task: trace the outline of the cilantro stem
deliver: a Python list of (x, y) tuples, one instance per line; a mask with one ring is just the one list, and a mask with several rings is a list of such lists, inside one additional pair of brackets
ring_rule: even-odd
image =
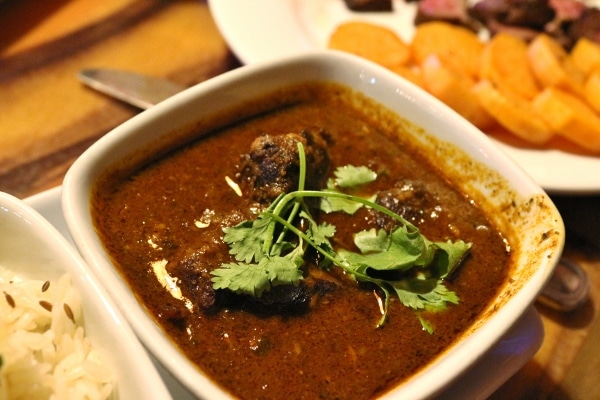
[[(305, 187), (306, 173), (306, 157), (304, 148), (301, 142), (297, 142), (297, 146), (299, 159), (299, 174), (298, 191), (302, 191)], [(284, 228), (274, 243), (280, 243), (284, 238), (294, 219), (295, 219), (302, 204), (299, 202), (295, 202), (291, 211), (288, 215), (287, 222), (286, 224), (282, 224)], [(290, 200), (284, 201), (286, 196), (276, 199), (273, 212), (277, 215), (281, 215)], [(265, 254), (270, 254), (270, 250), (273, 243), (272, 239), (264, 242), (264, 248)], [(274, 237), (275, 228), (275, 224), (271, 224), (269, 228), (269, 238)]]
[(289, 230), (307, 242), (326, 258), (343, 269), (347, 270), (347, 265), (344, 265), (338, 258), (334, 257), (327, 251), (320, 246), (315, 243), (307, 234), (303, 232), (295, 226), (279, 216), (270, 212), (265, 212), (266, 216), (267, 215), (284, 226)]
[(300, 190), (286, 193), (279, 201), (278, 206), (273, 210), (273, 214), (280, 215), (286, 204), (293, 200), (310, 197), (317, 198), (339, 198), (359, 203), (371, 208), (393, 218), (407, 227), (413, 233), (419, 232), (419, 229), (401, 216), (395, 213), (387, 208), (376, 203), (368, 199), (352, 195), (346, 193), (325, 191)]
[(304, 148), (301, 142), (298, 142), (297, 145), (299, 156), (299, 169), (300, 173), (298, 186), (298, 190), (300, 191), (304, 190), (305, 186), (306, 174), (305, 175), (306, 167), (306, 157), (305, 153)]

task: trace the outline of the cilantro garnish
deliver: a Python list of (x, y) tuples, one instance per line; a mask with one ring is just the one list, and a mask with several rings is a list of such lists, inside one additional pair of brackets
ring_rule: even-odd
[[(335, 178), (329, 178), (327, 182), (327, 187), (323, 192), (330, 193), (343, 193), (338, 189), (351, 188), (355, 188), (374, 181), (377, 177), (377, 174), (365, 166), (356, 167), (352, 165), (349, 165), (337, 168), (334, 172)], [(362, 203), (355, 201), (350, 197), (342, 196), (344, 197), (323, 197), (321, 204), (321, 210), (327, 213), (342, 211), (348, 214), (353, 214), (364, 205)], [(372, 196), (370, 200), (374, 201), (376, 196)]]
[(351, 165), (340, 167), (334, 171), (335, 179), (331, 178), (328, 181), (327, 187), (332, 189), (336, 187), (347, 188), (353, 188), (376, 180), (377, 174), (365, 166), (360, 166), (358, 167)]
[[(470, 248), (470, 244), (460, 240), (456, 242), (432, 242), (420, 233), (418, 228), (397, 214), (375, 202), (375, 196), (366, 198), (346, 193), (341, 189), (353, 189), (377, 179), (376, 173), (365, 167), (346, 166), (336, 169), (334, 178), (328, 179), (327, 188), (321, 191), (303, 190), (306, 170), (304, 150), (302, 144), (298, 143), (300, 163), (300, 179), (298, 190), (281, 195), (254, 220), (245, 221), (235, 226), (224, 229), (224, 241), (228, 244), (236, 262), (223, 264), (212, 272), (213, 289), (227, 289), (237, 293), (258, 297), (275, 285), (290, 284), (297, 285), (303, 278), (301, 268), (305, 252), (309, 246), (319, 252), (330, 265), (334, 265), (342, 269), (358, 282), (369, 282), (379, 287), (385, 296), (382, 314), (377, 326), (383, 326), (387, 317), (391, 295), (395, 293), (402, 304), (416, 311), (427, 310), (442, 310), (450, 303), (457, 304), (459, 300), (457, 295), (445, 287), (444, 280), (460, 263)], [(358, 253), (343, 249), (335, 251), (330, 242), (335, 233), (335, 226), (326, 223), (318, 224), (312, 216), (304, 200), (312, 197), (321, 199), (321, 210), (325, 212), (343, 212), (352, 214), (362, 207), (370, 207), (396, 220), (399, 224), (390, 232), (374, 229), (355, 233), (355, 239)], [(299, 217), (308, 222), (308, 229), (301, 230), (294, 225)], [(431, 333), (434, 328), (419, 315), (417, 315), (424, 329)]]

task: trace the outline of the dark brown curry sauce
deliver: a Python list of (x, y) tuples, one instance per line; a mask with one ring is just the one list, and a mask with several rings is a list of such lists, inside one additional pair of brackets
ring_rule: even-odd
[[(350, 106), (353, 94), (337, 87), (307, 85), (289, 90), (284, 97), (302, 100), (235, 124), (176, 151), (122, 179), (109, 178), (98, 183), (93, 205), (95, 222), (105, 245), (122, 274), (155, 319), (189, 358), (218, 383), (236, 396), (248, 399), (317, 398), (330, 399), (366, 399), (382, 394), (422, 367), (452, 343), (461, 332), (472, 323), (497, 292), (506, 278), (510, 257), (502, 236), (468, 198), (456, 190), (402, 138), (402, 125), (380, 112)], [(338, 273), (332, 279), (344, 283), (344, 288), (319, 297), (305, 314), (294, 316), (264, 316), (228, 308), (213, 314), (204, 313), (186, 303), (186, 292), (178, 299), (165, 290), (158, 280), (152, 265), (165, 259), (167, 272), (181, 259), (194, 259), (207, 274), (222, 263), (231, 261), (227, 247), (221, 242), (223, 228), (256, 216), (255, 204), (237, 195), (225, 181), (225, 176), (234, 178), (241, 154), (247, 153), (251, 143), (258, 135), (297, 132), (307, 128), (325, 129), (331, 138), (330, 153), (334, 167), (348, 164), (365, 165), (380, 172), (376, 185), (379, 190), (392, 187), (422, 188), (428, 199), (421, 210), (411, 209), (410, 218), (430, 240), (464, 240), (473, 244), (470, 255), (447, 285), (460, 296), (460, 304), (438, 313), (422, 314), (435, 328), (433, 335), (424, 331), (414, 312), (393, 299), (389, 318), (384, 328), (374, 328), (381, 314), (375, 295)], [(346, 244), (368, 216), (365, 211), (353, 217), (333, 214), (326, 217), (337, 226), (337, 240)]]

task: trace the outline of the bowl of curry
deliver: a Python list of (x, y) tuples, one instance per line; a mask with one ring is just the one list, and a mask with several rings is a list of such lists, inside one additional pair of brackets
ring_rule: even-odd
[(369, 62), (347, 54), (327, 51), (265, 64), (242, 67), (195, 86), (138, 115), (104, 136), (73, 164), (64, 181), (62, 203), (68, 227), (78, 249), (120, 305), (143, 343), (181, 383), (199, 398), (279, 399), (284, 398), (429, 398), (439, 393), (486, 353), (528, 309), (554, 269), (565, 242), (561, 217), (545, 192), (480, 132), (451, 110), (404, 79)]

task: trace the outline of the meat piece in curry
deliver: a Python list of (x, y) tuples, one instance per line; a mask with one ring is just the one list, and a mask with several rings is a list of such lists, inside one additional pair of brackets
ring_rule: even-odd
[[(506, 280), (512, 258), (503, 236), (482, 211), (422, 154), (420, 149), (405, 133), (405, 121), (369, 100), (335, 84), (308, 84), (295, 86), (256, 101), (265, 108), (230, 125), (204, 132), (202, 137), (126, 174), (114, 172), (97, 182), (92, 207), (96, 227), (118, 270), (162, 329), (191, 361), (222, 387), (237, 397), (249, 399), (303, 398), (308, 399), (369, 399), (383, 394), (432, 361), (473, 324)], [(293, 149), (284, 157), (275, 156), (296, 171), (297, 151), (283, 143), (292, 138), (304, 145), (311, 172), (306, 175), (307, 187), (323, 191), (338, 167), (363, 165), (378, 176), (352, 195), (376, 195), (374, 205), (382, 204), (404, 217), (431, 241), (452, 242), (463, 240), (471, 244), (469, 256), (443, 285), (460, 299), (459, 304), (448, 303), (443, 311), (414, 310), (404, 306), (395, 294), (390, 295), (387, 321), (376, 329), (382, 310), (382, 290), (372, 283), (357, 282), (350, 273), (327, 263), (319, 253), (309, 249), (304, 256), (298, 283), (273, 287), (258, 298), (214, 287), (215, 271), (236, 261), (224, 237), (235, 227), (257, 218), (281, 192), (271, 192), (272, 186), (296, 191), (296, 178), (281, 185), (270, 179), (263, 181), (264, 163), (255, 160), (275, 143), (277, 149)], [(351, 215), (338, 212), (325, 213), (314, 207), (310, 213), (318, 225), (335, 226), (335, 235), (330, 238), (332, 248), (355, 250), (354, 234), (359, 231), (384, 228), (389, 231), (399, 224), (364, 206)], [(158, 278), (159, 272), (169, 274), (180, 290), (178, 296), (166, 289)], [(307, 229), (305, 217), (293, 221), (299, 232)], [(279, 183), (282, 168), (266, 168)], [(241, 196), (226, 178), (232, 178), (241, 187)], [(432, 334), (423, 329), (423, 320), (434, 329)]]
[(299, 173), (299, 160), (297, 142), (302, 143), (305, 149), (308, 170), (306, 174), (307, 181), (306, 185), (307, 189), (317, 190), (324, 187), (327, 178), (330, 165), (329, 155), (327, 149), (326, 135), (322, 131), (313, 132), (309, 130), (304, 130), (299, 133), (287, 133), (275, 136), (264, 134), (254, 140), (249, 153), (242, 156), (241, 171), (238, 175), (238, 179), (243, 189), (256, 201), (270, 203), (279, 195), (296, 189), (298, 185)]

